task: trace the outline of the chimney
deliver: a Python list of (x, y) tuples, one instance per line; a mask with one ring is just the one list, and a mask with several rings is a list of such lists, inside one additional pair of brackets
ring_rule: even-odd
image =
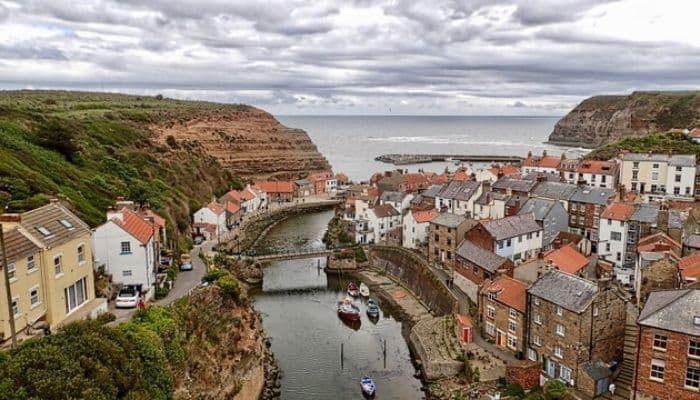
[(650, 158), (652, 156), (653, 152), (651, 150), (647, 152), (649, 153), (646, 155)]
[(123, 222), (124, 219), (122, 209), (118, 211), (113, 208), (107, 210), (107, 220), (118, 219), (118, 220)]
[(599, 289), (603, 289), (607, 288), (611, 286), (612, 280), (610, 277), (603, 277), (599, 279), (598, 280), (598, 287)]
[(529, 150), (527, 156), (528, 158), (532, 157), (532, 152), (530, 151)]
[(566, 154), (563, 152), (561, 155), (561, 160), (566, 160)]
[(553, 242), (553, 248), (556, 249), (560, 249), (562, 245), (562, 240), (560, 239), (555, 239)]
[(537, 258), (541, 260), (544, 259), (544, 252), (540, 251), (537, 254)]
[(547, 155), (547, 151), (545, 150), (543, 150), (542, 155), (544, 157), (548, 156)]
[(0, 223), (3, 227), (4, 230), (11, 229), (17, 226), (21, 223), (21, 214), (15, 213), (4, 213), (0, 215)]

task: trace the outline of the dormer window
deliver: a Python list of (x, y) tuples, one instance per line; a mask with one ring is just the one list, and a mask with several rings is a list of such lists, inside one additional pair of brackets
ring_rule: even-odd
[(73, 229), (74, 227), (68, 220), (64, 219), (60, 219), (58, 222), (63, 226), (68, 229)]
[(40, 226), (36, 228), (44, 237), (48, 237), (52, 235), (52, 233), (46, 228), (42, 226)]

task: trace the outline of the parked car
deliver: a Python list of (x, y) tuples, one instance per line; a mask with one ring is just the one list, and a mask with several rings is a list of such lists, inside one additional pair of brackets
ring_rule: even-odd
[(189, 271), (193, 270), (193, 267), (191, 257), (189, 254), (183, 254), (181, 255), (180, 264), (180, 268), (179, 266), (180, 271)]
[(140, 296), (140, 292), (136, 288), (132, 286), (124, 286), (119, 292), (116, 298), (115, 303), (116, 308), (133, 308), (137, 307)]

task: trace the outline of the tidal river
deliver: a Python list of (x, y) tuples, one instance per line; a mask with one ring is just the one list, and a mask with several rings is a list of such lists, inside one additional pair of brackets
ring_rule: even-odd
[[(255, 308), (263, 314), (263, 324), (272, 340), (272, 349), (283, 373), (282, 386), (282, 399), (361, 399), (359, 380), (365, 374), (371, 375), (378, 385), (377, 399), (419, 399), (423, 397), (419, 380), (413, 377), (415, 370), (411, 362), (408, 347), (401, 333), (401, 324), (383, 309), (380, 319), (374, 324), (365, 315), (366, 303), (356, 300), (363, 313), (360, 327), (349, 327), (336, 316), (336, 302), (344, 297), (347, 279), (326, 275), (323, 271), (325, 257), (272, 263), (265, 271), (262, 290), (255, 293)], [(303, 250), (320, 249), (324, 247), (321, 239), (333, 212), (328, 211), (292, 217), (275, 226), (257, 246), (260, 252), (266, 248)], [(382, 353), (386, 342), (386, 358)], [(341, 362), (341, 344), (344, 356)]]

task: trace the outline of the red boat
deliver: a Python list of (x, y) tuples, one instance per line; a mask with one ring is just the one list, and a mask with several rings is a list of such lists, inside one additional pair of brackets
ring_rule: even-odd
[(344, 301), (338, 303), (338, 307), (337, 312), (340, 318), (349, 321), (356, 321), (360, 319), (360, 311), (359, 307), (353, 304), (351, 298), (345, 298)]
[(357, 297), (361, 294), (360, 293), (359, 287), (353, 282), (350, 282), (347, 287), (347, 294), (353, 297)]

